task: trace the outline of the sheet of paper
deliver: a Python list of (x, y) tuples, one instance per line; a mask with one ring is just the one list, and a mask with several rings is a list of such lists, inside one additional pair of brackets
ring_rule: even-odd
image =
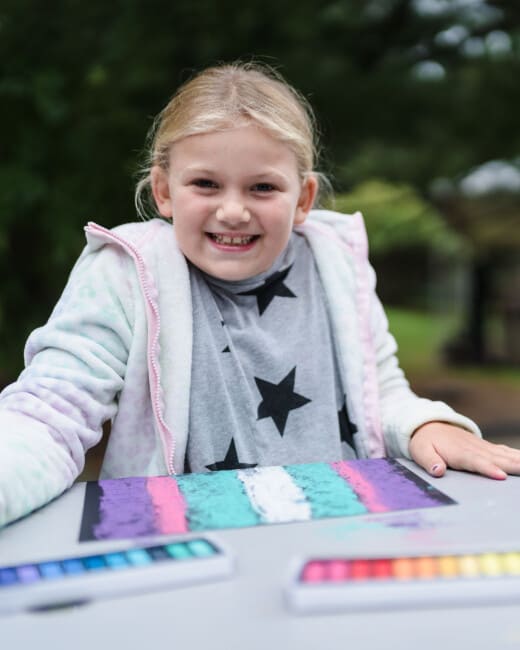
[(102, 480), (87, 483), (80, 535), (80, 541), (127, 538), (303, 521), (333, 517), (343, 517), (454, 504), (453, 500), (410, 471), (394, 459), (370, 459), (254, 468), (185, 475)]

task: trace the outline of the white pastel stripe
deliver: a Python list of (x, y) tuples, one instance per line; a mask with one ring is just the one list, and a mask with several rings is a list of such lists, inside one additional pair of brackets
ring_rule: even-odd
[(305, 521), (311, 519), (311, 507), (307, 501), (304, 493), (287, 472), (281, 467), (261, 467), (247, 470), (238, 470), (237, 475), (243, 484), (252, 507), (265, 523), (279, 523), (295, 521)]

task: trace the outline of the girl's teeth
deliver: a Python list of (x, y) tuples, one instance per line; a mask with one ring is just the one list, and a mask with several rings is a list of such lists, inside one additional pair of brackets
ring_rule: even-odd
[(215, 241), (220, 244), (233, 245), (247, 245), (253, 240), (254, 236), (233, 237), (217, 234), (213, 234), (212, 236)]

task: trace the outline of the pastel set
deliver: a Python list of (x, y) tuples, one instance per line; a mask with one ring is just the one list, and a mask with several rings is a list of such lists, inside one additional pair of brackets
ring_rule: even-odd
[(450, 504), (454, 501), (393, 459), (371, 459), (254, 468), (172, 476), (104, 480), (87, 483), (80, 536), (80, 540), (129, 538), (159, 534), (179, 534), (190, 532), (304, 521), (329, 517), (341, 517), (430, 507)]
[(116, 549), (93, 555), (83, 555), (22, 564), (13, 566), (0, 567), (0, 614), (25, 609), (44, 608), (102, 598), (193, 583), (225, 576), (231, 572), (231, 564), (228, 556), (215, 542), (204, 538), (194, 538), (181, 541), (174, 540), (157, 545), (137, 546)]
[(287, 593), (290, 606), (297, 612), (312, 612), (343, 611), (365, 609), (391, 609), (401, 607), (461, 605), (500, 602), (520, 599), (520, 551), (466, 554), (365, 558), (322, 558), (308, 559), (299, 563), (289, 582)]

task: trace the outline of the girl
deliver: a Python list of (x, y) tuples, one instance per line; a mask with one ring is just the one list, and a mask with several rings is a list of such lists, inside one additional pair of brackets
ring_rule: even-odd
[(102, 468), (102, 477), (212, 471), (223, 469), (389, 455), (411, 457), (434, 476), (442, 476), (447, 466), (478, 472), (499, 479), (520, 471), (520, 451), (483, 442), (475, 424), (442, 403), (420, 399), (411, 392), (395, 357), (396, 346), (374, 291), (375, 279), (367, 260), (366, 239), (361, 216), (311, 210), (318, 191), (319, 175), (314, 170), (315, 148), (311, 113), (304, 100), (275, 74), (258, 66), (238, 64), (207, 69), (183, 86), (160, 114), (151, 138), (150, 163), (137, 187), (137, 204), (141, 211), (151, 203), (157, 216), (147, 222), (127, 224), (110, 231), (91, 223), (86, 228), (87, 244), (48, 323), (31, 334), (25, 350), (26, 368), (15, 383), (4, 390), (0, 402), (0, 525), (26, 514), (69, 488), (82, 469), (86, 451), (101, 439), (103, 422), (111, 421), (111, 433)]

